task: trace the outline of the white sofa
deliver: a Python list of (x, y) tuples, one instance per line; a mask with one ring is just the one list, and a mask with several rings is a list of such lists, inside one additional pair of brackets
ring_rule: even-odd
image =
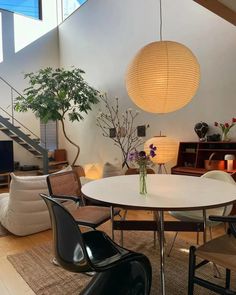
[[(0, 223), (9, 231), (14, 234), (19, 236), (23, 236), (39, 232), (45, 230), (49, 229), (51, 227), (49, 214), (46, 205), (42, 199), (39, 195), (40, 193), (44, 193), (48, 194), (48, 190), (46, 180), (47, 175), (37, 176), (17, 176), (11, 172), (11, 180), (9, 193), (0, 194)], [(61, 171), (71, 170), (70, 166), (67, 167)]]

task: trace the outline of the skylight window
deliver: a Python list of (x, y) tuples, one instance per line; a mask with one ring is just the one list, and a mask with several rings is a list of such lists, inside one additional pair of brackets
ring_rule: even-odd
[(67, 18), (69, 15), (73, 13), (76, 9), (87, 1), (88, 0), (62, 0), (63, 19)]
[(42, 19), (41, 8), (41, 0), (7, 0), (0, 0), (0, 8), (13, 12), (15, 12), (24, 15), (34, 18), (38, 19)]

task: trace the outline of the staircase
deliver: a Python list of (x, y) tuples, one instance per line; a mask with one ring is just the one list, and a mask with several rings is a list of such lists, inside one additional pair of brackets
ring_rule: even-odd
[(24, 125), (15, 118), (14, 119), (13, 100), (13, 89), (18, 95), (22, 95), (18, 91), (13, 88), (10, 84), (0, 77), (0, 79), (10, 87), (11, 87), (12, 99), (12, 114), (10, 114), (0, 106), (0, 110), (3, 115), (0, 114), (0, 131), (2, 132), (14, 141), (20, 145), (37, 158), (42, 159), (43, 163), (43, 173), (46, 174), (48, 173), (48, 151), (40, 145), (40, 138)]

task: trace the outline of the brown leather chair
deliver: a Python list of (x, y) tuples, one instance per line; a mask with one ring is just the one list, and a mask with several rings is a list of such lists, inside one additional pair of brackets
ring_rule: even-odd
[[(81, 183), (79, 178), (74, 171), (68, 171), (63, 173), (53, 174), (48, 175), (47, 180), (48, 187), (49, 193), (52, 197), (66, 201), (71, 200), (78, 204), (77, 210), (70, 211), (75, 220), (81, 225), (95, 229), (96, 228), (103, 223), (111, 219), (111, 210), (109, 207), (97, 206), (85, 206), (83, 199), (81, 196)], [(114, 209), (114, 215), (119, 214), (119, 209)]]
[[(229, 222), (229, 229), (227, 234), (214, 239), (202, 245), (196, 249), (194, 246), (190, 246), (189, 263), (189, 274), (188, 291), (188, 295), (192, 295), (194, 291), (194, 284), (197, 284), (208, 289), (213, 291), (218, 294), (236, 294), (235, 289), (233, 292), (230, 288), (231, 271), (236, 271), (236, 216), (209, 216), (210, 221), (223, 222)], [(224, 287), (220, 286), (205, 279), (199, 277), (195, 274), (195, 270), (210, 262), (211, 262), (222, 267), (226, 269), (226, 278)], [(196, 258), (200, 258), (202, 260), (197, 265), (196, 263)]]

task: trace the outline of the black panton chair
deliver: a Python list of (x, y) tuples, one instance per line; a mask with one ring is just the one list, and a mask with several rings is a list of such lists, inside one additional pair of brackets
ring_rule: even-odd
[(59, 265), (68, 271), (80, 273), (91, 272), (96, 272), (90, 282), (80, 294), (85, 295), (143, 295), (150, 294), (152, 271), (150, 263), (147, 257), (142, 254), (133, 252), (121, 247), (115, 243), (103, 232), (95, 230), (81, 233), (78, 223), (64, 206), (56, 201), (54, 198), (41, 194), (48, 207), (51, 219), (53, 235), (54, 254)]
[[(81, 196), (81, 184), (79, 178), (74, 171), (68, 171), (66, 172), (54, 174), (47, 175), (47, 182), (49, 193), (52, 197), (60, 198), (64, 200), (71, 200), (75, 202), (79, 205), (76, 210), (71, 211), (71, 213), (76, 220), (82, 225), (95, 229), (103, 223), (111, 219), (111, 211), (109, 207), (97, 206), (90, 205), (85, 207), (83, 200)], [(114, 216), (119, 214), (120, 210), (118, 209), (114, 209)]]
[[(228, 233), (224, 235), (214, 239), (204, 244), (197, 248), (193, 246), (190, 247), (189, 262), (189, 276), (188, 291), (188, 295), (192, 295), (194, 291), (194, 284), (197, 284), (208, 289), (213, 291), (217, 294), (236, 294), (236, 290), (232, 291), (230, 288), (231, 271), (236, 271), (236, 216), (209, 216), (210, 221), (223, 222), (228, 222), (229, 226)], [(226, 276), (225, 283), (224, 287), (218, 285), (197, 276), (195, 272), (198, 268), (210, 262), (212, 262), (224, 268), (226, 272)], [(202, 260), (197, 265), (196, 263), (196, 258), (200, 258)]]

